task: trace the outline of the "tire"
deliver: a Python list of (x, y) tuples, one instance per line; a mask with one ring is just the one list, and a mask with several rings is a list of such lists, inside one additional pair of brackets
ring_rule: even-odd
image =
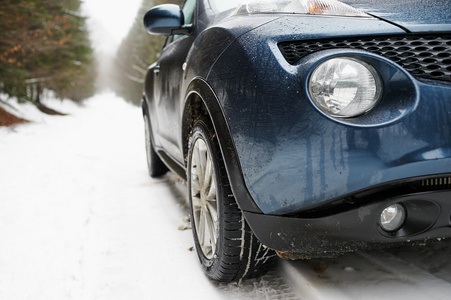
[(194, 126), (189, 142), (188, 159), (188, 192), (191, 214), (191, 220), (195, 245), (200, 262), (207, 276), (214, 280), (224, 282), (238, 281), (263, 275), (273, 266), (277, 258), (273, 251), (263, 246), (253, 234), (236, 202), (231, 189), (216, 136), (209, 121), (198, 120)]
[(150, 177), (155, 178), (161, 177), (167, 173), (168, 169), (162, 161), (154, 149), (152, 143), (151, 134), (150, 121), (148, 116), (144, 113), (145, 133), (145, 138), (146, 154), (148, 170)]

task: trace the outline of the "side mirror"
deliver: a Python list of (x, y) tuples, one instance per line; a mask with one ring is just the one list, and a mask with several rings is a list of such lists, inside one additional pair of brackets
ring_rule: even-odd
[(147, 31), (151, 34), (168, 36), (176, 34), (184, 35), (189, 33), (191, 28), (184, 25), (184, 16), (183, 12), (179, 6), (174, 4), (163, 4), (154, 7), (147, 12), (144, 17), (144, 25)]

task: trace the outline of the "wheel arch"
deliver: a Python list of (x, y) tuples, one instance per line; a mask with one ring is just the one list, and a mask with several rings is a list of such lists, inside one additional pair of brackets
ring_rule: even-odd
[(183, 155), (185, 159), (185, 167), (187, 162), (188, 144), (191, 132), (195, 122), (202, 116), (209, 118), (217, 137), (231, 187), (240, 209), (251, 212), (262, 213), (251, 197), (244, 180), (239, 159), (223, 110), (217, 97), (210, 85), (202, 78), (197, 77), (192, 80), (189, 85), (186, 92), (182, 118), (182, 135)]
[(147, 109), (148, 109), (147, 106), (148, 106), (145, 95), (143, 95), (141, 99), (141, 107), (143, 115), (145, 114)]

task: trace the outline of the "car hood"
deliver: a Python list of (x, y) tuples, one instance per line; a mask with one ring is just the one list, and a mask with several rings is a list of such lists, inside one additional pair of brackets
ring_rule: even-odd
[(402, 27), (410, 32), (438, 32), (451, 31), (451, 2), (448, 0), (340, 0), (343, 2), (370, 14)]

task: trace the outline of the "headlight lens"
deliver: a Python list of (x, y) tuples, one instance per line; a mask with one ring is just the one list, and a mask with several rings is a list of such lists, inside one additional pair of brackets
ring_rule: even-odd
[(336, 0), (244, 0), (237, 10), (237, 14), (275, 13), (306, 14), (348, 16), (368, 17), (370, 16), (348, 5)]
[(341, 57), (343, 58), (332, 58), (322, 63), (315, 69), (310, 78), (309, 83), (309, 93), (312, 99), (319, 109), (331, 116), (346, 118), (356, 117), (365, 113), (372, 109), (377, 103), (382, 93), (382, 86), (380, 77), (375, 69), (368, 64), (358, 59)]

